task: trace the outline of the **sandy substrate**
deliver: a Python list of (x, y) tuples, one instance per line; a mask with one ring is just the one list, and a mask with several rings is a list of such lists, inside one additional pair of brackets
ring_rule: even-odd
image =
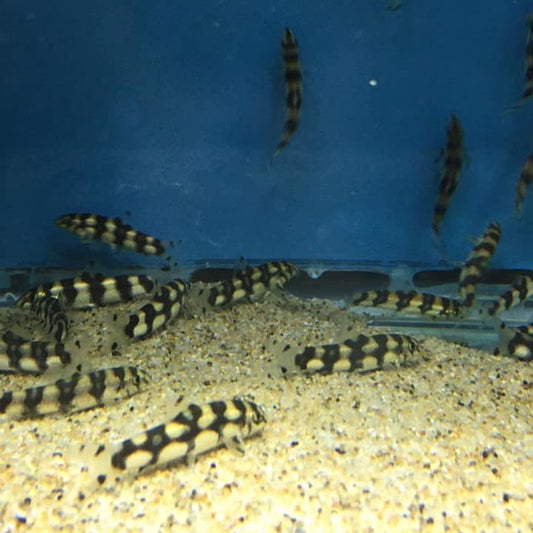
[[(118, 404), (81, 413), (21, 421), (0, 420), (0, 531), (47, 530), (92, 531), (170, 531), (187, 527), (189, 531), (420, 531), (533, 531), (533, 366), (434, 339), (423, 340), (424, 351), (410, 358), (407, 366), (373, 373), (281, 378), (265, 345), (273, 334), (313, 344), (341, 339), (345, 326), (358, 320), (320, 300), (306, 301), (268, 296), (263, 303), (245, 304), (195, 319), (180, 318), (153, 338), (131, 344), (115, 356), (97, 350), (113, 312), (139, 308), (139, 303), (87, 312), (72, 312), (72, 337), (81, 337), (96, 348), (89, 356), (94, 369), (132, 363), (151, 373), (153, 384), (149, 390)], [(117, 485), (113, 490), (98, 490), (78, 500), (84, 483), (73, 451), (81, 444), (119, 441), (171, 417), (176, 399), (181, 394), (198, 403), (249, 394), (266, 409), (268, 423), (263, 434), (247, 441), (245, 455), (222, 448), (199, 457), (193, 465), (178, 463)], [(45, 377), (2, 375), (0, 385), (4, 390), (30, 386), (47, 381)], [(3, 310), (0, 331), (12, 326), (39, 332), (35, 322)], [(376, 333), (361, 322), (360, 331)]]

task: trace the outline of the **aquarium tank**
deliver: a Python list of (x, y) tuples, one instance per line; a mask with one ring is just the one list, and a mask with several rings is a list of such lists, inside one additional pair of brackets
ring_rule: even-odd
[[(64, 213), (86, 212), (121, 218), (138, 229), (176, 243), (173, 253), (179, 262), (283, 258), (316, 263), (335, 261), (350, 265), (364, 261), (456, 265), (465, 260), (474, 238), (494, 219), (502, 224), (503, 238), (493, 265), (502, 268), (530, 268), (531, 247), (527, 245), (533, 210), (527, 201), (521, 218), (513, 217), (516, 183), (533, 146), (529, 130), (530, 110), (526, 102), (517, 109), (524, 91), (528, 7), (525, 2), (404, 2), (388, 6), (387, 1), (338, 1), (333, 8), (328, 2), (204, 2), (194, 7), (182, 2), (93, 3), (89, 11), (72, 2), (3, 2), (1, 29), (3, 80), (0, 90), (3, 125), (0, 146), (2, 163), (0, 268), (35, 266), (84, 268), (90, 260), (115, 265), (142, 264), (138, 256), (113, 253), (99, 246), (79, 247), (74, 238), (56, 228), (52, 222)], [(445, 253), (435, 245), (430, 224), (443, 168), (439, 156), (446, 145), (446, 133), (452, 113), (463, 123), (466, 160), (461, 178), (442, 224), (441, 238)], [(301, 71), (302, 101), (300, 122), (288, 145), (271, 161), (286, 119), (285, 77), (280, 41), (287, 26), (297, 39)]]
[[(135, 402), (153, 379), (188, 403), (156, 427), (143, 414), (139, 435), (103, 454), (97, 484), (106, 485), (114, 468), (143, 476), (145, 468), (184, 458), (187, 462), (221, 444), (243, 451), (242, 440), (262, 434), (287, 403), (256, 391), (277, 372), (290, 390), (290, 375), (368, 372), (403, 365), (424, 343), (429, 354), (479, 348), (492, 361), (523, 365), (516, 383), (531, 383), (533, 264), (533, 193), (529, 190), (533, 177), (533, 6), (524, 1), (398, 0), (279, 1), (207, 0), (194, 3), (175, 0), (70, 2), (63, 0), (5, 0), (0, 3), (0, 53), (3, 76), (0, 85), (0, 334), (0, 373), (6, 373), (0, 413), (17, 420), (108, 407), (111, 400)], [(193, 361), (194, 386), (180, 390), (156, 362), (137, 365), (142, 346), (166, 358), (179, 331)], [(251, 500), (265, 519), (264, 530), (311, 531), (338, 523), (328, 513), (309, 521), (291, 502), (280, 521), (271, 521), (276, 499)], [(229, 393), (223, 368), (208, 369), (201, 379), (202, 353), (226, 353), (227, 346), (239, 346), (233, 368), (249, 364), (253, 387)], [(410, 496), (416, 512), (368, 511), (339, 511), (340, 530), (360, 519), (369, 527), (401, 527), (402, 516), (418, 524), (427, 520), (417, 496)], [(57, 527), (60, 511), (52, 505), (45, 523), (23, 505), (0, 513), (0, 520)], [(208, 527), (198, 501), (184, 515), (174, 514), (167, 527)], [(192, 477), (185, 485), (210, 499), (238, 497), (238, 483), (211, 493)], [(92, 518), (84, 500), (92, 492), (75, 486), (79, 499), (63, 512), (76, 523), (78, 511)], [(18, 373), (42, 375), (40, 393), (30, 382), (18, 396), (12, 391)], [(245, 532), (244, 519), (231, 522), (225, 509), (222, 529)], [(220, 392), (194, 403), (200, 382)], [(276, 368), (263, 374), (248, 361), (255, 356)], [(495, 461), (494, 444), (486, 444), (483, 458)], [(531, 498), (533, 487), (525, 480), (520, 497)], [(335, 445), (332, 452), (347, 460), (345, 445)], [(246, 349), (236, 340), (241, 331), (251, 340)], [(54, 365), (62, 368), (53, 380), (45, 379)], [(194, 336), (214, 323), (205, 341)], [(294, 332), (279, 329), (295, 320)], [(497, 490), (513, 497), (502, 481)], [(305, 439), (293, 437), (289, 451)], [(215, 321), (233, 320), (233, 329)]]

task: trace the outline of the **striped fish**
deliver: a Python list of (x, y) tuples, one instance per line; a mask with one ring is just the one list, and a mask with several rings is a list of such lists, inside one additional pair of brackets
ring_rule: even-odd
[(498, 222), (492, 222), (487, 228), (485, 232), (469, 255), (465, 263), (460, 272), (459, 281), (459, 293), (465, 307), (470, 307), (474, 304), (475, 298), (475, 288), (480, 279), (484, 269), (494, 254), (501, 238), (501, 228)]
[(504, 355), (511, 356), (523, 361), (529, 362), (533, 360), (533, 325), (525, 326), (518, 328), (511, 328), (502, 323), (499, 335), (499, 345), (494, 351), (494, 355)]
[(197, 299), (196, 306), (204, 305), (203, 310), (206, 307), (219, 308), (237, 303), (242, 300), (257, 301), (268, 291), (278, 288), (282, 288), (284, 284), (295, 276), (299, 271), (295, 265), (285, 261), (277, 261), (263, 264), (256, 267), (248, 267), (237, 273), (231, 280), (227, 280), (208, 287), (195, 287), (191, 294), (191, 299)]
[(39, 296), (34, 299), (31, 305), (31, 309), (44, 324), (47, 329), (49, 334), (53, 333), (54, 340), (58, 343), (63, 343), (68, 335), (69, 322), (60, 298), (49, 296)]
[[(522, 212), (527, 190), (529, 186), (533, 181), (533, 154), (530, 154), (525, 163), (517, 183), (516, 189), (515, 202), (515, 211), (517, 215), (520, 215)], [(532, 66), (532, 91), (533, 89), (533, 64)]]
[(74, 358), (70, 351), (67, 350), (64, 344), (57, 343), (57, 344), (41, 341), (28, 341), (8, 331), (2, 335), (0, 342), (0, 372), (6, 372), (26, 374), (35, 374), (42, 373), (48, 370), (54, 370), (66, 367), (75, 363)]
[(20, 307), (26, 307), (31, 305), (36, 298), (43, 296), (60, 297), (65, 306), (75, 309), (83, 309), (129, 301), (139, 296), (151, 293), (156, 285), (151, 277), (144, 275), (123, 275), (107, 277), (99, 273), (92, 274), (85, 272), (78, 277), (65, 279), (40, 285), (25, 292), (15, 303)]
[(159, 287), (152, 300), (135, 313), (130, 315), (127, 322), (124, 326), (119, 326), (120, 331), (130, 340), (146, 336), (161, 328), (180, 313), (184, 308), (183, 299), (189, 286), (188, 282), (177, 279), (171, 281), (167, 284)]
[(302, 100), (302, 77), (298, 51), (298, 46), (293, 33), (290, 29), (286, 28), (282, 40), (282, 52), (285, 69), (286, 102), (287, 116), (281, 139), (271, 159), (271, 164), (274, 159), (288, 144), (299, 124), (301, 112)]
[(438, 317), (463, 317), (463, 306), (460, 301), (436, 295), (414, 291), (394, 291), (382, 290), (380, 291), (369, 291), (355, 296), (352, 300), (351, 305), (356, 306), (382, 308), (397, 311), (404, 313), (419, 314)]
[(135, 476), (147, 469), (161, 466), (173, 461), (181, 459), (191, 463), (196, 456), (224, 445), (229, 448), (235, 448), (244, 453), (243, 440), (261, 433), (266, 423), (266, 418), (262, 407), (249, 400), (240, 398), (227, 401), (215, 401), (201, 405), (193, 403), (185, 406), (169, 422), (158, 425), (119, 443), (109, 446), (102, 443), (90, 457), (89, 473), (98, 486), (104, 485), (109, 477), (116, 479), (128, 474)]
[(452, 114), (451, 121), (447, 134), (448, 138), (445, 152), (443, 168), (437, 200), (434, 209), (432, 226), (435, 237), (439, 236), (441, 223), (458, 184), (464, 160), (465, 154), (463, 146), (463, 129), (460, 121), (456, 116)]
[(69, 377), (60, 379), (51, 384), (34, 387), (14, 392), (10, 391), (4, 392), (0, 399), (0, 413), (12, 419), (41, 416), (58, 413), (70, 413), (105, 405), (131, 396), (145, 389), (150, 381), (149, 375), (133, 366), (120, 366), (87, 373), (76, 372)]
[(368, 336), (361, 334), (353, 339), (347, 339), (340, 343), (317, 346), (309, 346), (302, 348), (298, 346), (285, 345), (281, 350), (273, 350), (284, 373), (303, 373), (360, 372), (365, 372), (393, 366), (397, 367), (405, 363), (407, 354), (412, 354), (419, 349), (417, 341), (410, 336), (397, 334), (377, 334)]
[(525, 301), (533, 294), (533, 271), (523, 274), (511, 287), (509, 290), (500, 295), (499, 299), (488, 308), (489, 315), (493, 316), (505, 310), (508, 310)]
[(526, 47), (525, 70), (525, 76), (524, 91), (522, 97), (513, 107), (516, 108), (521, 106), (527, 102), (533, 94), (533, 11), (529, 13), (527, 20), (528, 28), (528, 33)]
[(128, 224), (124, 223), (119, 217), (111, 218), (96, 214), (82, 213), (64, 214), (55, 221), (57, 226), (76, 235), (83, 241), (95, 240), (103, 242), (109, 245), (113, 248), (122, 248), (131, 251), (147, 255), (155, 255), (160, 256), (166, 252), (166, 246), (161, 240), (134, 229)]

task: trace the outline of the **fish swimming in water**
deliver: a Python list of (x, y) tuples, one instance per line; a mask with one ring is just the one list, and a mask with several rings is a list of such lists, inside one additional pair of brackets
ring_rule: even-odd
[(523, 96), (523, 100), (529, 99), (533, 94), (533, 11), (529, 13), (527, 21), (529, 27), (526, 50), (526, 63), (525, 86)]
[(492, 222), (487, 228), (485, 232), (469, 255), (465, 263), (460, 272), (459, 281), (459, 292), (465, 307), (472, 307), (475, 301), (475, 288), (481, 276), (484, 269), (494, 254), (501, 238), (501, 228), (498, 222)]
[(64, 306), (74, 309), (84, 309), (111, 304), (126, 302), (134, 299), (139, 296), (151, 293), (156, 285), (153, 279), (146, 275), (123, 275), (107, 277), (98, 273), (93, 274), (85, 272), (78, 277), (64, 279), (40, 285), (25, 292), (14, 304), (20, 307), (29, 307), (36, 298), (43, 296), (60, 297)]
[(501, 294), (497, 301), (490, 306), (488, 310), (489, 315), (494, 316), (503, 311), (504, 310), (508, 310), (525, 301), (533, 294), (533, 270), (528, 273), (525, 273), (520, 276), (515, 283), (513, 283), (510, 289)]
[(105, 405), (131, 396), (146, 388), (150, 381), (148, 374), (133, 366), (121, 366), (85, 373), (76, 372), (69, 377), (59, 379), (53, 383), (30, 388), (19, 391), (6, 391), (0, 397), (0, 413), (11, 419), (42, 416), (57, 413), (70, 413)]
[(298, 274), (298, 268), (287, 261), (274, 261), (254, 267), (247, 267), (239, 272), (231, 279), (207, 286), (199, 285), (193, 287), (191, 293), (191, 306), (201, 312), (208, 308), (219, 308), (231, 305), (243, 300), (258, 301), (267, 291), (283, 287), (284, 284)]
[(368, 336), (361, 334), (353, 339), (347, 339), (340, 343), (306, 347), (292, 346), (288, 344), (277, 350), (271, 348), (277, 357), (283, 373), (304, 373), (363, 372), (375, 370), (391, 366), (399, 366), (405, 363), (407, 353), (411, 354), (419, 349), (417, 341), (408, 335), (392, 334), (377, 334)]
[(31, 305), (31, 309), (47, 328), (49, 334), (53, 333), (54, 340), (58, 343), (63, 343), (68, 335), (69, 325), (69, 321), (62, 303), (61, 298), (46, 295), (35, 297)]
[(222, 446), (236, 449), (244, 453), (244, 439), (260, 434), (265, 427), (266, 419), (263, 408), (250, 400), (242, 398), (235, 398), (228, 401), (215, 401), (204, 404), (191, 403), (183, 406), (175, 416), (166, 423), (160, 424), (119, 443), (110, 445), (100, 444), (94, 453), (90, 449), (87, 468), (93, 488), (104, 485), (108, 480), (117, 480), (125, 476), (135, 476), (149, 469), (161, 466), (180, 459), (192, 463), (196, 456)]
[(57, 226), (76, 235), (83, 241), (95, 240), (103, 242), (109, 245), (113, 248), (122, 248), (131, 251), (147, 255), (163, 255), (166, 251), (166, 246), (161, 240), (134, 229), (128, 224), (124, 223), (119, 217), (111, 218), (96, 214), (82, 213), (61, 215), (55, 222)]
[[(130, 340), (143, 337), (152, 333), (162, 327), (184, 310), (184, 297), (190, 284), (179, 279), (175, 279), (164, 285), (160, 286), (149, 303), (146, 304), (136, 312), (130, 315), (125, 325), (118, 325), (118, 329), (120, 333), (121, 337), (125, 337)], [(115, 339), (112, 349), (117, 348), (117, 343), (124, 339)]]
[(533, 11), (531, 11), (527, 17), (528, 33), (526, 45), (525, 74), (524, 91), (521, 99), (511, 107), (512, 110), (520, 107), (526, 103), (530, 99), (533, 94)]
[(39, 374), (49, 370), (61, 369), (75, 364), (76, 359), (70, 349), (67, 349), (64, 344), (59, 343), (55, 344), (43, 341), (28, 341), (7, 330), (0, 339), (0, 372), (6, 372), (24, 374)]
[[(533, 181), (533, 154), (530, 154), (525, 163), (517, 183), (516, 189), (515, 202), (515, 211), (517, 215), (520, 215), (522, 212), (528, 187)], [(532, 66), (532, 87), (533, 85), (533, 64)]]
[(302, 76), (299, 58), (298, 45), (293, 33), (290, 29), (286, 28), (282, 40), (282, 52), (285, 69), (286, 102), (287, 116), (281, 139), (272, 157), (271, 164), (274, 159), (288, 144), (299, 124), (301, 112), (302, 100)]
[(463, 145), (463, 129), (460, 121), (456, 115), (452, 114), (450, 125), (447, 134), (448, 139), (444, 154), (444, 162), (437, 200), (434, 208), (432, 225), (434, 236), (438, 238), (442, 221), (447, 210), (452, 197), (457, 187), (459, 180), (465, 156)]
[(354, 296), (351, 302), (352, 306), (374, 307), (388, 309), (408, 314), (419, 314), (437, 317), (462, 317), (464, 309), (460, 301), (445, 297), (431, 294), (414, 291), (394, 291), (382, 290), (380, 291), (369, 291)]

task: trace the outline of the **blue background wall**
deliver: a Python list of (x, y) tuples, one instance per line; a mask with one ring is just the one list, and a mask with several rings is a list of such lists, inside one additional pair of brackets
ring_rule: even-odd
[[(135, 227), (165, 239), (182, 240), (174, 255), (183, 262), (205, 258), (269, 257), (391, 261), (404, 260), (438, 264), (442, 257), (432, 242), (431, 220), (440, 174), (435, 159), (444, 143), (451, 112), (462, 119), (470, 159), (441, 230), (449, 261), (463, 261), (472, 244), (469, 238), (481, 234), (492, 218), (501, 221), (504, 235), (494, 263), (498, 266), (533, 267), (533, 193), (527, 198), (524, 216), (519, 220), (512, 215), (516, 182), (526, 157), (533, 149), (533, 104), (506, 114), (505, 109), (520, 98), (523, 88), (528, 1), (405, 0), (400, 11), (387, 11), (387, 0), (283, 0), (259, 1), (241, 0), (92, 2), (3, 0), (0, 4), (0, 56), (2, 76), (0, 87), (0, 267), (43, 264), (78, 267), (91, 258), (114, 263), (140, 262), (137, 256), (108, 252), (103, 245), (81, 246), (76, 238), (54, 227), (53, 219), (66, 212), (86, 211), (123, 217)], [(300, 127), (287, 149), (267, 168), (285, 120), (284, 82), (280, 43), (284, 26), (292, 28), (299, 43), (304, 77), (304, 101)]]

